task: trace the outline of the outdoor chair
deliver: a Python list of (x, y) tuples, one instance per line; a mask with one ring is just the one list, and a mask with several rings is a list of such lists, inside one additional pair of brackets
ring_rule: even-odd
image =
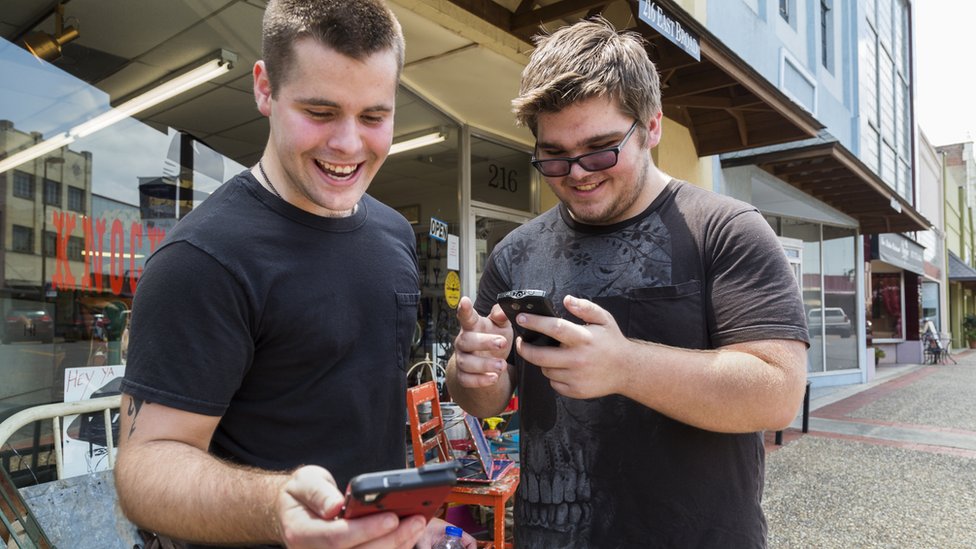
[[(436, 459), (440, 461), (453, 459), (453, 453), (446, 434), (436, 383), (431, 381), (407, 389), (407, 402), (410, 434), (415, 466), (426, 464), (429, 453), (434, 460), (432, 453), (436, 450)], [(455, 485), (447, 499), (448, 503), (477, 505), (491, 507), (494, 512), (493, 539), (491, 543), (479, 542), (479, 548), (494, 547), (498, 548), (511, 547), (511, 543), (505, 543), (505, 510), (508, 500), (513, 496), (518, 485), (520, 472), (518, 467), (513, 467), (505, 475), (491, 483), (474, 485), (461, 484)]]
[(951, 336), (947, 333), (942, 333), (934, 334), (930, 332), (926, 332), (923, 336), (923, 349), (926, 364), (946, 364), (949, 362), (956, 364), (955, 360), (951, 355)]

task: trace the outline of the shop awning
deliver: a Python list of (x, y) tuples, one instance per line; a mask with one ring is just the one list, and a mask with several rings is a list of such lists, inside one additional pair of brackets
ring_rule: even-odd
[(658, 0), (654, 4), (698, 38), (700, 62), (641, 19), (638, 0), (599, 1), (587, 0), (560, 0), (536, 8), (536, 2), (507, 2), (516, 6), (513, 11), (493, 0), (449, 0), (455, 5), (528, 44), (542, 27), (553, 29), (599, 13), (615, 21), (614, 14), (627, 13), (625, 19), (635, 25), (632, 29), (641, 33), (650, 43), (648, 50), (662, 77), (662, 102), (665, 116), (687, 127), (700, 157), (813, 137), (823, 126), (813, 116), (791, 100), (728, 48), (695, 19), (672, 0)]
[(903, 198), (897, 194), (876, 174), (828, 133), (824, 132), (816, 138), (800, 142), (723, 155), (721, 159), (723, 167), (756, 165), (774, 176), (844, 213), (858, 220), (861, 232), (865, 234), (894, 233), (928, 230), (932, 224)]
[(967, 282), (976, 283), (976, 269), (974, 269), (964, 262), (952, 252), (948, 252), (948, 280), (951, 282)]

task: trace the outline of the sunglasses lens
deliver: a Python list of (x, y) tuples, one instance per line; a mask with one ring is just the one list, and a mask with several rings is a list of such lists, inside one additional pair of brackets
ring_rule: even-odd
[(617, 161), (617, 154), (615, 150), (604, 150), (581, 156), (578, 160), (579, 164), (585, 169), (592, 172), (604, 170), (614, 166)]
[(542, 175), (549, 177), (559, 177), (567, 175), (570, 171), (569, 166), (569, 162), (565, 160), (538, 160), (533, 162), (534, 166), (539, 170)]

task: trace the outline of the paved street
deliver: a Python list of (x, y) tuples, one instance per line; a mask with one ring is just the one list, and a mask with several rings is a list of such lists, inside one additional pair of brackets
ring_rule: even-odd
[(767, 470), (764, 506), (769, 524), (769, 549), (818, 548), (976, 548), (976, 351), (956, 354), (957, 365), (907, 365), (881, 366), (874, 382), (854, 387), (814, 389), (811, 395), (810, 432), (801, 434), (799, 417), (785, 434), (783, 447), (772, 445), (772, 432), (767, 435)]

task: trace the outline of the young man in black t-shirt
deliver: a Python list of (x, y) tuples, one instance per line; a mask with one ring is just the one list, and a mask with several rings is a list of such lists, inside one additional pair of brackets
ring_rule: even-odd
[[(794, 418), (805, 388), (807, 333), (798, 287), (778, 240), (756, 208), (671, 178), (655, 166), (650, 153), (660, 140), (662, 119), (658, 75), (637, 35), (616, 32), (605, 20), (581, 22), (542, 39), (523, 73), (520, 94), (514, 102), (517, 118), (537, 136), (534, 162), (561, 204), (509, 234), (490, 254), (474, 305), (464, 297), (458, 311), (461, 328), (447, 372), (451, 395), (468, 411), (480, 417), (499, 413), (517, 387), (520, 396), (521, 478), (515, 509), (515, 537), (520, 547), (658, 547), (765, 548), (766, 527), (761, 508), (764, 458), (762, 431), (780, 429)], [(549, 291), (560, 319), (521, 313), (517, 324), (556, 339), (560, 346), (534, 346), (519, 338), (495, 302), (497, 293), (515, 289), (539, 289)]]

